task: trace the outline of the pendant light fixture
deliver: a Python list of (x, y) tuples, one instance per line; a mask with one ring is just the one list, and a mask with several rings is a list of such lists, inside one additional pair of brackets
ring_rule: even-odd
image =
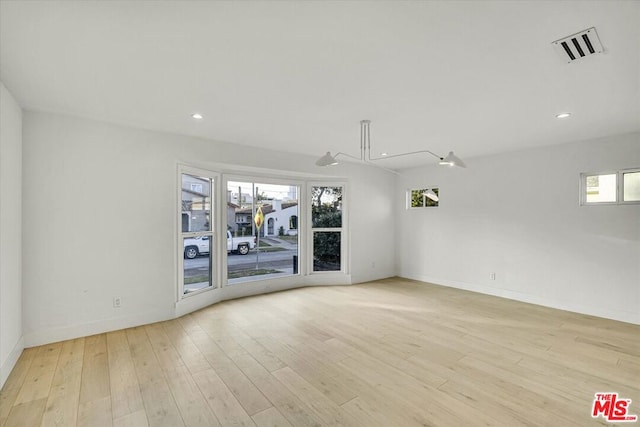
[(340, 152), (333, 155), (329, 152), (325, 154), (316, 161), (316, 166), (330, 166), (339, 164), (337, 157), (342, 156), (367, 163), (390, 171), (395, 173), (395, 171), (371, 162), (397, 157), (426, 153), (439, 159), (439, 164), (446, 166), (454, 166), (466, 168), (464, 161), (458, 157), (451, 150), (447, 156), (443, 157), (429, 150), (422, 150), (392, 155), (386, 155), (376, 158), (371, 156), (370, 129), (370, 120), (362, 120), (360, 123), (361, 136), (360, 134), (360, 157), (353, 156), (346, 153)]
[(437, 194), (431, 189), (428, 189), (422, 194), (426, 197), (430, 199), (435, 202), (439, 202), (439, 198)]

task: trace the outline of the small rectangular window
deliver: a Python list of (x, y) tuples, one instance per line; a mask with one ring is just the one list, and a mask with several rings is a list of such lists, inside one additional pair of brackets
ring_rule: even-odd
[(407, 195), (407, 208), (414, 208), (437, 207), (439, 206), (439, 188), (422, 188), (420, 189), (412, 189), (408, 190)]
[(615, 174), (589, 175), (585, 176), (586, 182), (586, 203), (599, 203), (616, 202), (617, 200), (616, 196), (617, 192), (617, 175)]
[(611, 172), (591, 173), (585, 173), (581, 174), (581, 186), (580, 201), (582, 205), (615, 204), (640, 203), (640, 169), (626, 169)]
[(640, 201), (640, 171), (634, 171), (632, 172), (623, 172), (623, 202), (636, 202)]

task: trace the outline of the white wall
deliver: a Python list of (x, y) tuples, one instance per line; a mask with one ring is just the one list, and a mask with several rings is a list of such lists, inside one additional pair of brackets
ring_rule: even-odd
[(5, 86), (0, 81), (0, 389), (5, 382), (23, 349), (22, 326), (22, 234), (22, 113), (20, 107)]
[[(221, 164), (268, 168), (284, 174), (323, 173), (347, 177), (350, 189), (352, 270), (348, 283), (392, 276), (395, 272), (393, 256), (394, 233), (392, 208), (395, 176), (369, 167), (343, 165), (330, 169), (319, 169), (313, 164), (316, 158), (257, 149), (239, 149), (234, 145), (163, 133), (139, 130), (55, 114), (24, 112), (24, 293), (25, 305), (24, 324), (26, 345), (33, 345), (171, 318), (203, 304), (191, 296), (181, 309), (175, 307), (177, 274), (176, 225), (177, 162), (203, 167)], [(280, 289), (276, 286), (249, 284), (230, 287), (208, 302), (247, 294)], [(112, 307), (113, 296), (122, 297), (122, 307), (118, 309)], [(284, 288), (315, 282), (297, 279)]]
[[(640, 167), (640, 134), (637, 133), (467, 160), (468, 170), (431, 167), (406, 171), (397, 182), (397, 206), (403, 206), (405, 189), (440, 186), (440, 208), (416, 210), (397, 209), (398, 232), (397, 239), (399, 273), (405, 277), (633, 323), (640, 323), (640, 205), (579, 206), (579, 173)], [(496, 281), (490, 280), (490, 272), (496, 272)]]

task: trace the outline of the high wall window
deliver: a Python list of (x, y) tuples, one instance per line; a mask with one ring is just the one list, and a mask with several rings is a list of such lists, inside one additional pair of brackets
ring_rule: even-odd
[(411, 189), (407, 191), (407, 208), (411, 209), (414, 208), (437, 207), (439, 206), (439, 195), (440, 193), (439, 188), (420, 188), (418, 189)]
[(640, 170), (635, 170), (637, 171), (622, 172), (622, 182), (623, 186), (622, 193), (622, 198), (623, 202), (640, 202)]
[(181, 294), (187, 294), (216, 286), (216, 275), (214, 274), (212, 248), (215, 248), (214, 218), (213, 214), (215, 181), (213, 177), (197, 173), (180, 173), (180, 220), (181, 231), (179, 236), (181, 257)]
[[(280, 184), (251, 180), (228, 180), (227, 185), (228, 202), (234, 204), (234, 210), (228, 210), (227, 227), (228, 231), (227, 246), (227, 284), (231, 285), (244, 282), (299, 274), (299, 239), (297, 231), (290, 228), (289, 218), (298, 212), (300, 186), (294, 183)], [(255, 217), (261, 217), (257, 222)]]
[(344, 226), (343, 211), (344, 186), (340, 185), (331, 185), (329, 186), (311, 186), (311, 212), (313, 272), (334, 271), (344, 271), (343, 261)]
[(580, 197), (581, 205), (612, 204), (640, 203), (640, 169), (629, 169), (616, 171), (600, 173), (585, 173), (581, 174)]

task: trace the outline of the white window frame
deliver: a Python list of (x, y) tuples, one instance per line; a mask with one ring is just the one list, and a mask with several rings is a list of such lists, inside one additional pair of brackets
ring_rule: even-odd
[(640, 168), (633, 168), (631, 169), (626, 169), (618, 171), (618, 180), (619, 192), (618, 196), (619, 204), (640, 204), (640, 200), (636, 201), (624, 201), (624, 174), (631, 173), (640, 173)]
[[(310, 275), (328, 275), (335, 274), (344, 275), (349, 274), (350, 269), (349, 250), (349, 238), (347, 230), (349, 229), (348, 187), (346, 181), (313, 181), (311, 180), (307, 182), (306, 203), (307, 208), (306, 217), (306, 227), (302, 229), (299, 222), (299, 230), (304, 229), (307, 236), (307, 252), (308, 254), (306, 266)], [(310, 199), (313, 187), (342, 187), (342, 219), (340, 228), (312, 228), (312, 202)], [(341, 252), (340, 256), (341, 266), (341, 270), (329, 271), (314, 271), (313, 266), (313, 241), (315, 232), (340, 232), (341, 244)]]
[(421, 210), (426, 208), (430, 209), (431, 208), (436, 208), (440, 207), (440, 200), (437, 206), (426, 206), (426, 199), (427, 197), (423, 195), (424, 206), (419, 206), (415, 207), (411, 206), (412, 198), (412, 192), (418, 190), (426, 189), (427, 190), (431, 190), (438, 189), (438, 198), (440, 198), (440, 186), (430, 186), (416, 186), (406, 189), (406, 209), (411, 210)]
[[(345, 282), (337, 276), (347, 277), (350, 272), (349, 196), (348, 179), (319, 179), (302, 174), (274, 174), (255, 170), (227, 169), (225, 165), (212, 166), (213, 170), (203, 165), (198, 166), (177, 162), (176, 173), (175, 233), (176, 278), (175, 290), (177, 310), (185, 313), (206, 303), (212, 303), (233, 296), (242, 296), (262, 288), (264, 292), (275, 289), (287, 289), (306, 284), (324, 284), (328, 279), (332, 283)], [(258, 182), (266, 184), (295, 185), (299, 188), (298, 202), (298, 274), (273, 278), (267, 277), (231, 285), (227, 285), (227, 251), (226, 231), (227, 217), (226, 192), (229, 181)], [(213, 179), (213, 189), (211, 231), (188, 233), (195, 236), (211, 233), (210, 253), (215, 253), (217, 247), (218, 255), (210, 256), (212, 272), (211, 276), (212, 286), (192, 292), (184, 295), (184, 249), (182, 227), (182, 173)], [(326, 229), (311, 229), (311, 209), (310, 188), (314, 186), (339, 186), (343, 188), (342, 212), (342, 228), (327, 228), (326, 231), (339, 231), (341, 235), (341, 270), (313, 272), (313, 231), (322, 231)]]
[[(306, 181), (295, 177), (287, 178), (265, 175), (250, 173), (246, 174), (222, 173), (221, 185), (225, 195), (228, 188), (228, 181), (251, 182), (272, 185), (293, 185), (297, 186), (299, 190), (298, 199), (298, 225), (300, 228), (300, 218), (306, 207), (302, 200), (306, 197)], [(221, 266), (220, 270), (222, 287), (230, 286), (235, 287), (264, 280), (278, 280), (273, 278), (255, 276), (255, 279), (250, 279), (240, 283), (228, 284), (228, 255), (226, 251), (226, 236), (224, 242), (225, 246), (221, 260)], [(308, 256), (305, 250), (306, 244), (306, 236), (298, 232), (298, 273), (281, 277), (284, 279), (292, 277), (298, 277), (308, 275), (304, 261)], [(225, 197), (222, 222), (226, 234), (226, 225), (228, 221), (226, 205), (226, 199)], [(250, 214), (248, 220), (253, 221), (253, 216)], [(263, 227), (267, 226), (266, 222)]]
[[(629, 169), (613, 170), (594, 172), (580, 173), (580, 182), (579, 186), (580, 190), (579, 199), (580, 206), (591, 206), (614, 205), (625, 205), (640, 204), (640, 201), (623, 201), (624, 193), (624, 174), (640, 172), (640, 168), (631, 168)], [(587, 202), (587, 189), (586, 178), (589, 176), (598, 176), (601, 175), (616, 175), (616, 200), (608, 202)]]
[[(219, 251), (220, 243), (219, 234), (221, 217), (219, 204), (220, 184), (220, 174), (216, 172), (186, 165), (178, 164), (177, 173), (177, 192), (176, 203), (178, 223), (176, 237), (176, 245), (178, 265), (177, 284), (176, 290), (177, 294), (177, 302), (184, 299), (220, 288), (220, 264), (218, 257), (212, 255)], [(209, 231), (187, 232), (182, 232), (182, 175), (185, 174), (205, 178), (212, 180), (211, 185), (212, 196), (211, 199), (211, 218)], [(201, 236), (209, 236), (209, 241), (210, 249), (209, 253), (210, 265), (210, 282), (211, 286), (185, 294), (184, 291), (184, 246), (183, 239), (186, 237), (199, 237)]]

